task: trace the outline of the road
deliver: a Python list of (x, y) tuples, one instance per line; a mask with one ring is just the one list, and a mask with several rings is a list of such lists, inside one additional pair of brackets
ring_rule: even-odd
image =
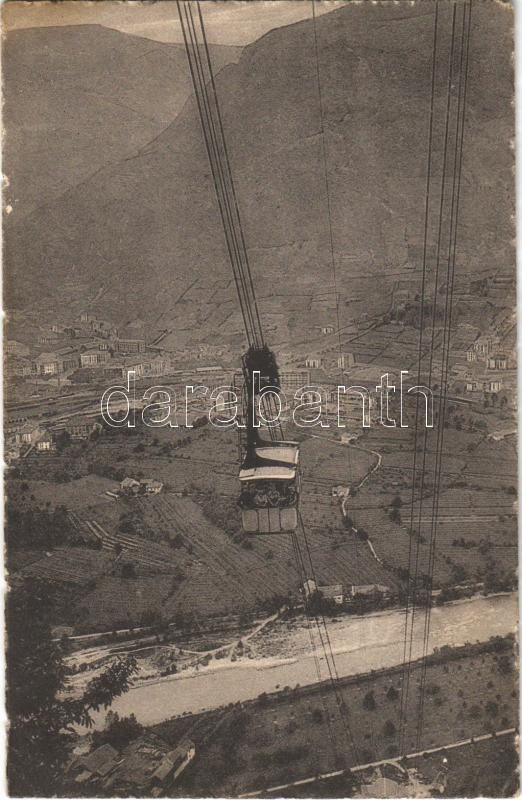
[[(326, 780), (341, 776), (344, 774), (361, 772), (367, 769), (383, 766), (386, 764), (393, 763), (399, 764), (403, 758), (401, 757), (371, 762), (353, 767), (349, 770), (341, 770), (312, 776), (308, 778), (302, 779), (292, 782), (258, 790), (240, 795), (239, 798), (246, 798), (255, 797), (268, 794), (281, 794), (287, 789), (314, 783), (321, 780)], [(512, 735), (516, 733), (516, 728), (509, 728), (494, 733), (486, 734), (405, 755), (404, 758), (411, 760), (422, 757), (426, 754), (433, 754), (455, 749), (491, 739), (497, 737)]]

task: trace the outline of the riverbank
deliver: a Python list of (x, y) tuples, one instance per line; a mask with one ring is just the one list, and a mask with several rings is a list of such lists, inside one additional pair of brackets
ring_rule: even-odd
[[(312, 650), (307, 624), (303, 621), (296, 626), (290, 621), (280, 621), (264, 633), (262, 631), (247, 644), (242, 655), (232, 662), (211, 660), (207, 666), (142, 683), (114, 701), (112, 709), (122, 715), (134, 713), (139, 721), (147, 725), (158, 723), (170, 717), (212, 709), (233, 702), (253, 699), (263, 692), (273, 692), (285, 687), (306, 686), (328, 677), (326, 660), (317, 640)], [(327, 620), (329, 636), (338, 674), (342, 677), (401, 664), (403, 654), (405, 609), (375, 612), (369, 616), (335, 618)], [(460, 600), (432, 609), (430, 628), (430, 652), (445, 645), (456, 646), (469, 642), (484, 641), (493, 636), (503, 636), (516, 630), (518, 618), (518, 598), (516, 594)], [(422, 656), (424, 615), (420, 609), (414, 627), (412, 659)], [(105, 711), (95, 715), (96, 727), (103, 725)]]

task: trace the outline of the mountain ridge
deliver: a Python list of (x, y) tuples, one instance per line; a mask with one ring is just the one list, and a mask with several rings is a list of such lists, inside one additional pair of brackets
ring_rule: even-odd
[[(206, 153), (193, 98), (189, 94), (176, 118), (155, 137), (152, 152), (145, 146), (126, 163), (121, 160), (90, 179), (82, 192), (72, 191), (67, 204), (49, 205), (21, 227), (8, 243), (8, 300), (16, 306), (30, 290), (21, 288), (22, 262), (30, 274), (53, 275), (53, 290), (63, 304), (77, 310), (105, 286), (97, 311), (122, 319), (145, 315), (152, 320), (175, 307), (176, 318), (162, 321), (183, 337), (221, 334), (224, 316), (214, 305), (230, 309), (226, 334), (233, 338), (241, 331)], [(414, 273), (416, 263), (408, 263), (409, 244), (417, 245), (421, 234), (425, 175), (432, 18), (417, 7), (399, 21), (397, 8), (348, 6), (317, 20), (335, 257), (343, 267), (338, 276), (344, 303), (342, 324), (347, 326), (365, 305), (372, 306), (371, 281), (354, 275), (395, 273), (401, 264)], [(313, 25), (308, 19), (271, 31), (243, 49), (239, 62), (223, 66), (216, 78), (234, 177), (259, 296), (291, 283), (311, 292), (332, 288), (313, 40)], [(513, 207), (512, 152), (508, 149), (513, 127), (510, 18), (492, 5), (475, 11), (464, 175), (468, 188), (462, 209), (461, 268), (472, 272), (491, 262), (498, 269), (511, 270), (513, 264), (511, 212)], [(45, 270), (26, 249), (29, 240), (41, 241)], [(175, 300), (197, 276), (198, 284), (180, 301)], [(391, 53), (388, 24), (395, 23), (393, 45)], [(293, 309), (284, 307), (272, 315), (291, 316)], [(494, 50), (498, 58), (490, 64), (485, 57)], [(295, 244), (276, 247), (273, 241)]]

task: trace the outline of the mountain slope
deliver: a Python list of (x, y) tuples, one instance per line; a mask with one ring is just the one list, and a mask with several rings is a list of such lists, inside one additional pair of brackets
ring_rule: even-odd
[[(54, 294), (54, 302), (74, 310), (96, 298), (96, 310), (127, 320), (139, 316), (178, 333), (178, 343), (216, 334), (233, 339), (240, 328), (218, 214), (195, 107), (191, 98), (175, 120), (134, 158), (122, 158), (22, 220), (7, 236), (7, 303), (21, 307), (37, 294)], [(337, 286), (346, 300), (341, 309), (342, 326), (375, 301), (374, 284), (418, 265), (408, 263), (408, 246), (422, 241), (433, 17), (429, 5), (356, 4), (324, 16), (317, 21), (334, 242), (337, 264)], [(312, 21), (272, 31), (244, 50), (238, 64), (226, 66), (217, 77), (225, 127), (259, 296), (286, 295), (270, 318), (270, 325), (299, 338), (299, 324), (292, 333), (295, 295), (332, 290), (332, 283)], [(498, 2), (474, 5), (469, 74), (460, 235), (460, 270), (512, 269), (513, 156), (508, 143), (513, 132), (511, 42), (512, 14)], [(444, 44), (448, 47), (450, 22), (446, 13)], [(443, 104), (445, 86), (438, 87), (438, 105)], [(359, 299), (356, 311), (350, 305), (356, 293)], [(261, 299), (262, 313), (270, 305)]]
[[(97, 24), (65, 27), (46, 27), (11, 31), (4, 38), (3, 49), (5, 145), (4, 154), (4, 173), (8, 175), (10, 184), (6, 199), (14, 208), (14, 218), (23, 217), (42, 204), (54, 202), (64, 191), (87, 179), (102, 167), (132, 154), (158, 134), (177, 116), (190, 90), (190, 78), (183, 46), (160, 43), (110, 30)], [(240, 48), (213, 47), (213, 55), (219, 68), (237, 57)]]

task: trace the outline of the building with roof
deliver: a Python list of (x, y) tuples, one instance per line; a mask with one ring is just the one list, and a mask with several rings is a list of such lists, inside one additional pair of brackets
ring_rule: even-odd
[(508, 360), (506, 355), (502, 354), (498, 354), (489, 356), (487, 360), (487, 368), (491, 370), (508, 370)]
[(305, 599), (307, 599), (316, 592), (318, 592), (322, 595), (324, 599), (332, 600), (337, 605), (342, 605), (344, 600), (343, 588), (342, 584), (322, 585), (318, 585), (313, 579), (307, 579), (303, 584), (302, 589)]
[(374, 583), (372, 584), (350, 585), (348, 588), (348, 592), (351, 597), (364, 596), (369, 596), (381, 594), (386, 595), (390, 594), (390, 587), (383, 584)]
[(141, 339), (116, 339), (113, 344), (114, 350), (116, 353), (123, 354), (136, 354), (145, 352), (145, 340)]
[(61, 360), (57, 353), (53, 352), (43, 352), (34, 359), (31, 367), (33, 373), (40, 375), (55, 375), (61, 372), (62, 370)]
[(121, 481), (120, 486), (120, 493), (128, 495), (135, 495), (139, 493), (140, 489), (140, 482), (130, 477), (126, 477)]
[(5, 343), (4, 348), (6, 353), (12, 355), (23, 357), (28, 356), (30, 351), (29, 346), (24, 343), (20, 342), (16, 340), (8, 339)]
[(110, 360), (110, 353), (106, 350), (102, 350), (98, 347), (93, 347), (86, 350), (80, 354), (80, 361), (81, 367), (94, 367), (102, 365), (106, 363)]
[(163, 789), (167, 788), (173, 784), (194, 758), (196, 754), (196, 750), (194, 742), (187, 738), (181, 741), (176, 748), (166, 754), (160, 764), (151, 776), (151, 786)]
[(67, 770), (68, 775), (72, 778), (76, 784), (82, 785), (88, 783), (95, 783), (107, 777), (117, 766), (120, 760), (118, 751), (109, 744), (103, 744), (87, 755), (82, 755), (77, 757), (72, 761)]
[(100, 424), (81, 417), (77, 416), (69, 419), (60, 428), (68, 433), (68, 434), (72, 440), (85, 440), (96, 430), (100, 431), (102, 427)]
[(140, 487), (144, 490), (146, 494), (158, 494), (162, 491), (163, 487), (163, 483), (157, 480), (153, 479), (142, 479), (140, 482)]
[(15, 440), (17, 444), (26, 445), (33, 445), (41, 437), (43, 432), (39, 425), (35, 425), (34, 422), (28, 421), (19, 428), (15, 435)]
[(37, 453), (47, 453), (52, 451), (56, 449), (56, 446), (52, 436), (47, 430), (36, 442), (35, 446)]

